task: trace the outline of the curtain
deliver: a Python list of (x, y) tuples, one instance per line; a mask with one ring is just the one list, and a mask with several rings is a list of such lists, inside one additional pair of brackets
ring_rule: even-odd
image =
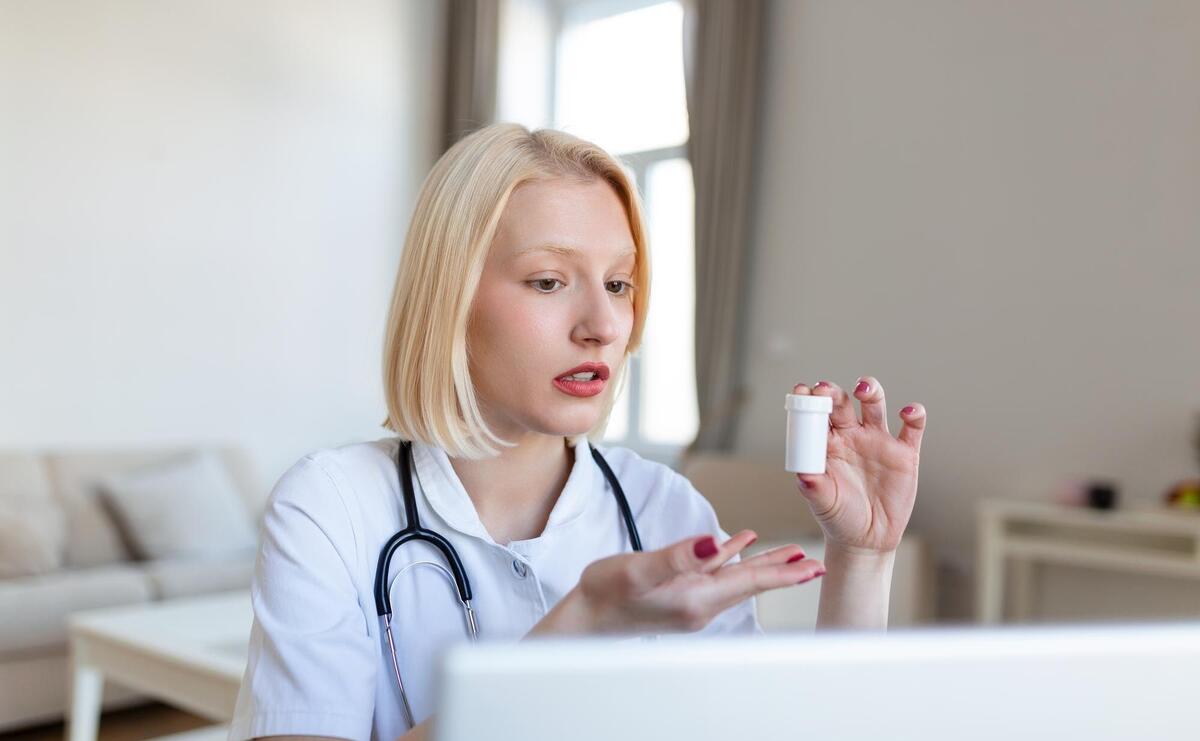
[(443, 149), (447, 149), (465, 135), (495, 120), (497, 94), (500, 0), (448, 0), (446, 82)]
[(744, 317), (743, 282), (749, 256), (748, 231), (754, 136), (757, 107), (761, 24), (764, 13), (762, 0), (684, 0), (684, 44), (686, 89), (690, 131), (688, 149), (695, 185), (695, 352), (700, 431), (686, 453), (702, 450), (727, 450), (732, 447), (738, 415), (748, 394), (742, 382), (742, 344)]

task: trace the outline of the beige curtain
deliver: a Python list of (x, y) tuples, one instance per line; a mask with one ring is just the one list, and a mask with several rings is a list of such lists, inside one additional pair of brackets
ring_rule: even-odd
[(748, 222), (759, 69), (759, 50), (763, 0), (685, 0), (684, 43), (686, 88), (690, 128), (688, 151), (695, 181), (695, 288), (696, 292), (695, 349), (700, 431), (688, 451), (727, 450), (732, 446), (738, 414), (747, 395), (741, 377), (742, 336), (745, 311), (742, 286), (749, 254)]
[(498, 64), (500, 0), (448, 0), (447, 79), (444, 116), (444, 149), (448, 149), (463, 136), (494, 121), (496, 113)]

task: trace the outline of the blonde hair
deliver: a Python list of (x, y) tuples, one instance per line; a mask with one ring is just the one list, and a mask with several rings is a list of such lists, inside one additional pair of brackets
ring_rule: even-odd
[(498, 437), (483, 420), (469, 369), (466, 341), (470, 309), (493, 237), (511, 193), (525, 182), (565, 178), (583, 182), (599, 180), (609, 183), (623, 204), (636, 250), (633, 283), (639, 288), (633, 295), (634, 323), (620, 368), (612, 375), (599, 423), (585, 434), (595, 443), (603, 435), (617, 395), (624, 383), (630, 357), (640, 345), (649, 301), (650, 265), (642, 206), (634, 181), (618, 160), (596, 145), (561, 131), (546, 129), (532, 131), (518, 124), (496, 123), (463, 137), (439, 158), (422, 185), (406, 238), (386, 325), (383, 370), (387, 417), (383, 425), (403, 438), (441, 447), (451, 456), (478, 459), (498, 455), (498, 447), (515, 445)]

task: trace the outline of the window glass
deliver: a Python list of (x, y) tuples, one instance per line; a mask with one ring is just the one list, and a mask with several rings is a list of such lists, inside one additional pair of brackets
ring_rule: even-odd
[(653, 164), (647, 169), (646, 202), (652, 262), (651, 310), (648, 317), (645, 340), (641, 353), (641, 381), (640, 406), (641, 436), (649, 442), (663, 444), (686, 444), (695, 436), (698, 424), (694, 354), (694, 270), (693, 227), (694, 193), (690, 164), (686, 159), (678, 158)]
[(666, 2), (597, 19), (575, 22), (565, 19), (559, 46), (554, 100), (555, 126), (595, 143), (616, 154), (621, 154), (683, 144), (688, 136), (682, 49), (683, 7), (677, 2)]

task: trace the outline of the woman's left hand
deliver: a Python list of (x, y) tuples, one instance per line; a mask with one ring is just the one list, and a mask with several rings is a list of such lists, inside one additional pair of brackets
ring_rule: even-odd
[(824, 533), (828, 548), (839, 548), (852, 553), (890, 553), (897, 548), (912, 513), (917, 490), (920, 447), (926, 420), (925, 408), (919, 404), (907, 405), (900, 413), (903, 426), (897, 439), (888, 430), (884, 391), (875, 378), (865, 376), (859, 379), (853, 394), (860, 401), (862, 420), (857, 417), (850, 395), (836, 385), (823, 381), (810, 388), (802, 383), (794, 387), (794, 394), (828, 396), (833, 399), (825, 474), (797, 474), (798, 484)]

